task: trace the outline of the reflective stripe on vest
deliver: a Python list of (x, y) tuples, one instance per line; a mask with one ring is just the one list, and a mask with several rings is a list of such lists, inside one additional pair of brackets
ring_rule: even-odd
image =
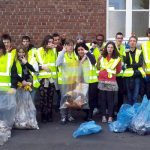
[[(129, 77), (133, 76), (134, 72), (133, 68), (128, 68), (124, 71), (123, 76), (125, 77)], [(138, 63), (139, 62), (139, 58), (141, 54), (142, 51), (138, 49), (136, 49), (135, 56), (135, 62)], [(146, 75), (142, 67), (139, 67), (138, 69), (141, 73), (142, 77), (145, 77)], [(130, 64), (133, 64), (133, 61), (130, 53), (129, 52)]]
[(113, 59), (111, 58), (108, 62), (107, 58), (102, 57), (100, 61), (100, 70), (106, 70), (108, 73), (108, 78), (112, 78), (112, 74), (116, 74), (116, 69), (115, 69), (119, 62), (120, 62), (121, 58), (119, 56), (117, 59)]
[(0, 75), (0, 86), (1, 88), (5, 88), (6, 87), (7, 89), (10, 88), (11, 84), (11, 76), (10, 78), (11, 72), (11, 67), (13, 63), (14, 59), (14, 57), (12, 57), (12, 53), (7, 53), (4, 55), (0, 57), (2, 58), (0, 58), (2, 62), (1, 66), (0, 64), (1, 69), (0, 70), (1, 70)]
[[(83, 63), (82, 66), (84, 81), (87, 83), (93, 83), (98, 82), (98, 79), (97, 70), (95, 66), (91, 64), (90, 60), (89, 59), (88, 57)], [(89, 71), (88, 69), (89, 67)]]
[(146, 63), (150, 63), (150, 41), (148, 41), (142, 44), (142, 49), (144, 57), (145, 64)]
[[(66, 76), (64, 77), (62, 74), (62, 73), (64, 70), (63, 71), (63, 66), (59, 66), (58, 69), (58, 84), (73, 84), (77, 78), (78, 77), (77, 70), (76, 70), (78, 67), (77, 62), (78, 64), (78, 58), (74, 52), (73, 52), (69, 58), (67, 53), (64, 54), (63, 63), (67, 65), (68, 63), (70, 63), (68, 64), (72, 66), (69, 66), (69, 69), (68, 73), (67, 71), (65, 72)], [(69, 79), (71, 78), (72, 80)]]
[(43, 58), (42, 57), (43, 53), (45, 53), (45, 55), (47, 55), (49, 56), (49, 60), (46, 60), (47, 62), (51, 60), (50, 56), (51, 57), (53, 57), (53, 59), (56, 59), (56, 49), (51, 50), (49, 50), (53, 52), (53, 56), (47, 54), (49, 53), (49, 51), (46, 53), (44, 49), (43, 47), (42, 47), (38, 49), (37, 52), (38, 60), (40, 65), (46, 66), (50, 68), (50, 72), (46, 72), (45, 70), (40, 70), (38, 78), (52, 78), (50, 77), (55, 78), (57, 78), (57, 73), (56, 62), (55, 64), (56, 60), (53, 61), (55, 62), (46, 63), (45, 64), (43, 59), (45, 58)]

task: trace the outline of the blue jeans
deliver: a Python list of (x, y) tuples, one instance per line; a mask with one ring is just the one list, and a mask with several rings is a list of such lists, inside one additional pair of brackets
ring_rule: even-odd
[(134, 78), (132, 77), (128, 77), (130, 78), (126, 78), (126, 83), (127, 97), (127, 103), (131, 105), (132, 105), (137, 102), (138, 97), (140, 90), (141, 78), (139, 77)]

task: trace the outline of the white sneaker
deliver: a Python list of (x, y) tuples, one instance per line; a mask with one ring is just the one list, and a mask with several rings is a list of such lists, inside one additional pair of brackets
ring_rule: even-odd
[(75, 119), (71, 116), (69, 116), (68, 119), (69, 122), (73, 122)]
[(93, 116), (94, 116), (99, 113), (99, 109), (98, 108), (94, 108), (93, 112)]

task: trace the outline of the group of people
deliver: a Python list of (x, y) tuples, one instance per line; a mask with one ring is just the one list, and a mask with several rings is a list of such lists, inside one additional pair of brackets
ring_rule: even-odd
[(0, 48), (0, 90), (6, 93), (11, 93), (15, 94), (20, 88), (24, 91), (30, 93), (30, 94), (34, 104), (35, 96), (38, 92), (38, 96), (41, 118), (41, 122), (51, 122), (53, 119), (53, 105), (54, 93), (56, 93), (56, 103), (60, 113), (61, 119), (61, 123), (65, 125), (68, 121), (72, 121), (75, 119), (72, 115), (72, 109), (83, 109), (86, 115), (84, 119), (88, 121), (93, 119), (93, 114), (96, 109), (100, 110), (102, 117), (102, 122), (113, 122), (114, 112), (118, 112), (123, 103), (127, 103), (132, 105), (138, 101), (139, 94), (142, 98), (145, 93), (150, 100), (150, 27), (147, 31), (147, 35), (149, 40), (141, 44), (141, 49), (137, 49), (137, 37), (133, 34), (125, 45), (123, 42), (123, 34), (120, 32), (116, 33), (115, 41), (104, 42), (104, 34), (97, 34), (95, 39), (89, 43), (84, 40), (83, 36), (77, 35), (76, 40), (68, 39), (64, 36), (61, 37), (57, 32), (52, 35), (46, 35), (41, 43), (41, 47), (37, 48), (31, 44), (29, 36), (22, 36), (22, 43), (18, 46), (16, 48), (12, 47), (11, 37), (7, 34), (3, 34), (1, 37)]

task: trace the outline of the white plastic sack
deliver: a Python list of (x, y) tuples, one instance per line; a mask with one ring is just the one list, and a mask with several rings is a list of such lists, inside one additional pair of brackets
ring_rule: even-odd
[(29, 91), (25, 91), (22, 89), (17, 89), (16, 96), (17, 106), (15, 118), (15, 122), (14, 127), (20, 129), (39, 129), (36, 118), (36, 109), (34, 105)]

